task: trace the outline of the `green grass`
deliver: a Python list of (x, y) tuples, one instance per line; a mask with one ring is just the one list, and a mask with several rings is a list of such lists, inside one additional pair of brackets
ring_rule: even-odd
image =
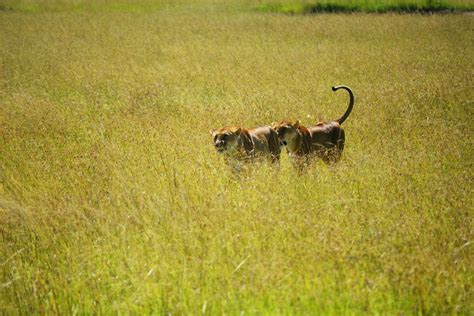
[[(98, 313), (169, 314), (470, 314), (473, 310), (473, 150), (472, 33), (474, 22), (472, 15), (390, 15), (342, 14), (293, 16), (253, 12), (253, 2), (234, 2), (225, 6), (214, 2), (153, 3), (157, 10), (116, 10), (105, 2), (95, 2), (101, 9), (67, 10), (71, 2), (43, 2), (34, 11), (8, 10), (0, 12), (0, 314), (83, 314)], [(318, 161), (304, 175), (297, 175), (285, 153), (279, 170), (266, 165), (251, 166), (236, 177), (212, 147), (209, 129), (234, 124), (251, 127), (282, 119), (300, 119), (304, 125), (341, 116), (347, 107), (347, 95), (330, 90), (336, 84), (348, 84), (358, 97), (353, 112), (345, 124), (347, 142), (341, 162), (331, 168)], [(148, 2), (123, 1), (123, 6), (146, 6)]]
[(161, 10), (171, 5), (172, 1), (153, 1), (149, 0), (133, 1), (115, 1), (99, 0), (95, 1), (81, 0), (0, 0), (0, 11), (12, 12), (12, 11), (28, 13), (49, 12), (99, 12), (120, 13), (118, 12), (140, 13)]
[(302, 0), (291, 0), (289, 1), (265, 1), (261, 4), (257, 6), (258, 10), (264, 12), (274, 12), (292, 14), (302, 14), (323, 13), (327, 12), (334, 13), (338, 12), (341, 13), (360, 12), (375, 13), (386, 13), (390, 12), (405, 13), (440, 13), (474, 11), (474, 1), (464, 1), (428, 0), (384, 0), (382, 1), (368, 0), (363, 1), (359, 0), (350, 1), (344, 0), (314, 1)]

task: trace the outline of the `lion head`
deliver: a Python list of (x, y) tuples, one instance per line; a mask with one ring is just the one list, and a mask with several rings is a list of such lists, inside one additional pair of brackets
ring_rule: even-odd
[(213, 138), (213, 143), (218, 153), (226, 153), (238, 150), (240, 145), (241, 147), (240, 136), (242, 129), (239, 127), (222, 127), (224, 128), (214, 129), (210, 131)]
[(285, 121), (276, 122), (272, 123), (272, 128), (276, 131), (280, 145), (281, 146), (285, 146), (298, 136), (298, 129), (300, 125), (300, 122), (298, 121), (293, 122), (284, 120)]

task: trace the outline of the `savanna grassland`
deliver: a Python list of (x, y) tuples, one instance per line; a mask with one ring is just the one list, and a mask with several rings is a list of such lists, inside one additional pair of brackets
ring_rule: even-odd
[[(473, 154), (473, 41), (474, 17), (471, 13), (445, 14), (342, 14), (288, 15), (262, 12), (251, 2), (164, 2), (0, 1), (0, 241), (0, 314), (87, 314), (91, 313), (180, 314), (470, 314), (474, 311)], [(349, 102), (345, 92), (332, 93), (331, 85), (349, 84), (357, 98), (353, 112), (345, 124), (346, 145), (342, 160), (332, 167), (316, 161), (306, 173), (299, 175), (284, 152), (279, 169), (265, 164), (251, 166), (235, 176), (213, 147), (209, 129), (227, 125), (258, 126), (285, 118), (298, 120), (307, 125), (341, 116)]]

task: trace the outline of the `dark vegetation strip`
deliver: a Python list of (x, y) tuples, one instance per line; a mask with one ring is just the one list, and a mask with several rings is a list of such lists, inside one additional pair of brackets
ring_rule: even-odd
[(449, 13), (474, 12), (474, 3), (472, 6), (471, 4), (462, 6), (451, 5), (444, 2), (428, 1), (423, 4), (410, 3), (388, 4), (379, 3), (381, 4), (351, 3), (347, 4), (335, 3), (293, 4), (264, 4), (258, 7), (258, 11), (291, 14), (306, 14), (329, 13), (353, 13), (357, 12), (374, 13), (388, 13), (392, 12), (397, 13)]

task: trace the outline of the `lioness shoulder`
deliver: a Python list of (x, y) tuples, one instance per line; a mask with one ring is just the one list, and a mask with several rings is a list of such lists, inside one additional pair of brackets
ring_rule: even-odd
[(280, 157), (280, 150), (277, 133), (269, 126), (265, 126), (248, 129), (237, 126), (230, 126), (211, 130), (211, 134), (213, 138), (213, 143), (218, 153), (224, 154), (231, 157), (246, 159), (246, 158), (267, 157), (273, 162), (278, 162)]

